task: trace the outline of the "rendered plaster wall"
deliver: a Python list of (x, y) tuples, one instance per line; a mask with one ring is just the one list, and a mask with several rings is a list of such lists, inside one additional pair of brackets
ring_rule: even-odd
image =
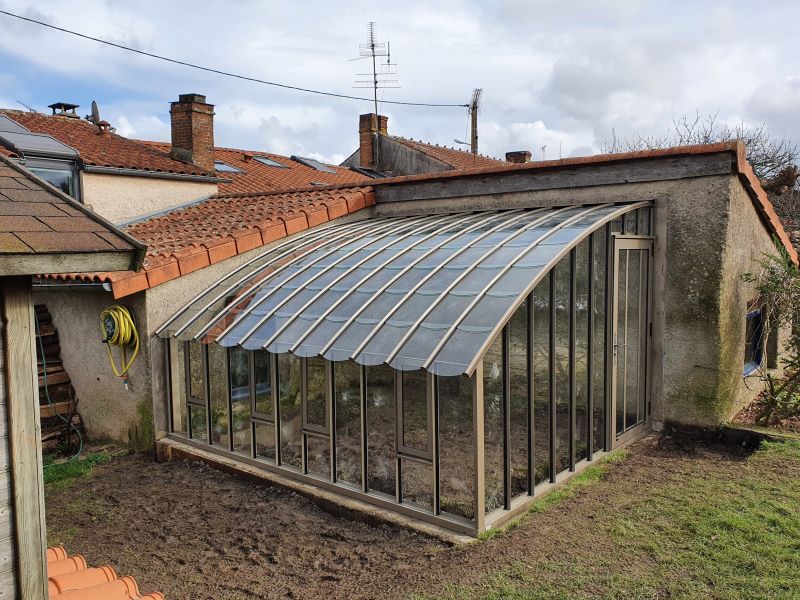
[[(108, 438), (137, 447), (147, 447), (152, 433), (152, 427), (143, 416), (148, 414), (152, 405), (150, 358), (146, 335), (147, 323), (144, 307), (144, 294), (139, 294), (115, 301), (111, 293), (97, 287), (77, 291), (49, 288), (34, 288), (34, 303), (46, 305), (53, 318), (53, 322), (58, 332), (61, 358), (75, 390), (78, 401), (78, 410), (90, 439)], [(129, 373), (129, 383), (127, 391), (121, 379), (115, 376), (109, 364), (106, 345), (101, 342), (99, 314), (102, 309), (115, 304), (123, 304), (132, 310), (141, 338), (141, 349)], [(118, 366), (120, 361), (119, 348), (113, 350)]]
[(145, 177), (135, 177), (82, 172), (83, 202), (99, 214), (114, 223), (121, 223), (136, 217), (189, 202), (202, 199), (217, 193), (217, 185), (213, 183), (197, 182)]

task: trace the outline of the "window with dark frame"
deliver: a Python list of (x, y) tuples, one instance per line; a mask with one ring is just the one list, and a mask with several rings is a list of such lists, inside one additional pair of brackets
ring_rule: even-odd
[(761, 368), (763, 364), (765, 343), (764, 335), (765, 331), (764, 314), (764, 308), (760, 307), (747, 313), (746, 317), (745, 340), (744, 363), (744, 371), (745, 375), (751, 374)]

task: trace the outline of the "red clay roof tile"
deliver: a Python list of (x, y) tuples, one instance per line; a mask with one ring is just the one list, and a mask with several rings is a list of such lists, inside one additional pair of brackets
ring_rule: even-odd
[(209, 172), (195, 165), (174, 159), (168, 153), (138, 141), (129, 139), (113, 133), (99, 134), (96, 126), (86, 120), (5, 109), (0, 109), (0, 113), (33, 132), (47, 134), (77, 151), (82, 161), (88, 165), (200, 176), (216, 176), (215, 172)]

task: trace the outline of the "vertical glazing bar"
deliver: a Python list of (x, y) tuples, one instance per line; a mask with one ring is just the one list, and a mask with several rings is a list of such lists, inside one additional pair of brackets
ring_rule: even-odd
[(328, 423), (329, 439), (330, 479), (331, 483), (336, 483), (337, 479), (337, 463), (336, 442), (337, 438), (336, 433), (336, 414), (335, 391), (334, 370), (332, 362), (325, 360), (326, 387), (326, 396)]
[(586, 379), (588, 383), (587, 394), (587, 450), (586, 457), (590, 462), (593, 458), (594, 438), (594, 328), (595, 324), (594, 311), (595, 294), (594, 279), (595, 235), (593, 232), (588, 241), (588, 261), (589, 265), (588, 276), (588, 334), (587, 375)]
[(208, 446), (213, 444), (211, 421), (211, 404), (210, 381), (210, 374), (208, 350), (208, 344), (202, 344), (203, 367), (204, 381), (204, 388), (206, 408), (206, 418), (207, 442)]
[(403, 431), (402, 415), (403, 411), (402, 378), (402, 371), (393, 370), (395, 395), (396, 421), (395, 460), (395, 485), (396, 499), (397, 503), (402, 503), (403, 494), (402, 487), (402, 463), (398, 452), (403, 440)]
[(251, 419), (250, 428), (250, 457), (253, 458), (257, 457), (256, 450), (255, 426), (252, 422), (252, 416), (255, 412), (256, 392), (256, 382), (257, 376), (255, 368), (255, 352), (251, 350), (248, 354), (248, 358), (250, 377), (249, 383), (250, 405), (250, 415)]
[(570, 268), (569, 317), (568, 373), (569, 383), (569, 470), (574, 472), (576, 460), (576, 364), (575, 356), (576, 352), (576, 297), (577, 250), (573, 248), (570, 252)]
[(360, 374), (360, 407), (361, 405), (360, 416), (361, 444), (361, 490), (366, 493), (368, 490), (368, 462), (367, 417), (367, 386), (366, 367), (359, 364)]
[(613, 316), (616, 311), (615, 302), (616, 292), (614, 288), (616, 263), (613, 259), (614, 245), (610, 225), (606, 225), (605, 231), (606, 241), (605, 274), (605, 308), (604, 381), (605, 396), (604, 400), (605, 430), (604, 450), (609, 453), (613, 448), (613, 434), (614, 408), (611, 370), (616, 368), (616, 364), (613, 358), (612, 353), (614, 322)]
[(502, 406), (503, 438), (503, 503), (505, 510), (510, 510), (511, 490), (511, 471), (510, 448), (510, 403), (511, 387), (510, 383), (511, 379), (510, 364), (510, 328), (507, 323), (503, 328), (502, 333), (503, 389)]
[(275, 453), (276, 465), (280, 466), (282, 464), (281, 447), (281, 416), (279, 404), (280, 395), (279, 388), (280, 383), (278, 373), (278, 354), (269, 353), (269, 357), (271, 365), (271, 380), (274, 429)]
[(619, 299), (619, 302), (624, 302), (624, 312), (622, 330), (624, 333), (623, 341), (622, 373), (623, 413), (623, 426), (622, 431), (617, 431), (617, 436), (621, 435), (627, 430), (628, 398), (628, 385), (627, 387), (628, 375), (627, 369), (628, 361), (628, 331), (629, 327), (628, 316), (629, 301), (630, 299), (629, 294), (630, 280), (629, 281), (630, 268), (629, 270), (631, 250), (623, 250), (626, 254), (625, 267), (625, 287), (623, 297)]
[(533, 324), (534, 314), (533, 291), (526, 299), (528, 319), (527, 326), (527, 360), (528, 422), (528, 495), (533, 495), (535, 484), (535, 475), (534, 471), (535, 463), (535, 435), (534, 410), (535, 406), (534, 399), (534, 345), (533, 338), (534, 328)]
[(434, 375), (429, 372), (427, 372), (429, 405), (432, 405), (432, 416), (430, 427), (432, 437), (431, 444), (433, 476), (433, 513), (438, 516), (441, 512), (440, 501), (440, 475), (439, 452), (439, 403), (437, 379)]
[(307, 372), (307, 359), (301, 356), (300, 361), (301, 387), (301, 442), (300, 446), (301, 452), (301, 472), (308, 475), (307, 457), (308, 459), (307, 444), (308, 436), (302, 431), (302, 427), (307, 421)]
[(549, 302), (550, 311), (549, 334), (549, 371), (548, 375), (549, 383), (550, 421), (550, 479), (554, 484), (556, 480), (557, 460), (557, 439), (556, 406), (556, 379), (555, 375), (556, 369), (556, 314), (555, 291), (555, 266), (550, 271), (549, 277), (550, 293)]
[(184, 340), (183, 345), (184, 350), (183, 354), (184, 360), (184, 383), (186, 391), (187, 400), (185, 408), (185, 415), (187, 426), (187, 437), (192, 440), (193, 437), (193, 433), (191, 417), (191, 410), (189, 401), (191, 388), (190, 387), (191, 374), (190, 373), (190, 357), (189, 342)]
[(234, 450), (233, 437), (233, 412), (232, 401), (231, 378), (230, 348), (225, 349), (226, 358), (225, 362), (226, 366), (225, 387), (225, 391), (227, 411), (228, 450), (232, 452)]
[(485, 529), (485, 476), (484, 453), (484, 410), (483, 387), (483, 362), (480, 360), (472, 376), (473, 406), (473, 438), (475, 446), (474, 469), (474, 510), (476, 529), (479, 533)]
[(165, 370), (167, 397), (167, 416), (168, 430), (170, 433), (174, 432), (173, 413), (173, 385), (171, 351), (171, 346), (173, 342), (173, 338), (167, 338), (163, 339), (165, 351)]

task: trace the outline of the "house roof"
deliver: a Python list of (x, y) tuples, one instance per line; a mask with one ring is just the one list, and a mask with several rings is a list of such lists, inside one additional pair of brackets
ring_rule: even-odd
[(401, 143), (449, 165), (456, 169), (480, 168), (506, 165), (510, 163), (504, 161), (479, 154), (474, 154), (459, 149), (436, 145), (397, 136), (387, 136), (394, 141)]
[(143, 245), (55, 188), (40, 179), (5, 156), (0, 156), (0, 274), (31, 274), (72, 270), (78, 268), (133, 269), (145, 251)]
[(309, 189), (299, 191), (220, 195), (196, 204), (176, 209), (127, 225), (124, 231), (149, 246), (142, 272), (103, 273), (74, 273), (52, 277), (56, 279), (102, 282), (110, 282), (115, 299), (147, 289), (196, 270), (364, 208), (375, 203), (372, 187)]
[(0, 108), (0, 114), (4, 115), (33, 132), (47, 134), (76, 150), (84, 164), (92, 166), (126, 169), (158, 173), (164, 173), (215, 178), (217, 173), (207, 171), (193, 164), (184, 162), (171, 158), (167, 151), (109, 132), (100, 134), (98, 128), (87, 120)]
[[(323, 172), (285, 156), (264, 152), (221, 147), (214, 147), (214, 159), (225, 163), (241, 171), (240, 173), (230, 172), (222, 173), (228, 182), (219, 182), (218, 187), (220, 194), (263, 192), (301, 188), (320, 183), (327, 184), (355, 184), (370, 181), (369, 177), (341, 166), (327, 165), (334, 173)], [(165, 142), (141, 141), (152, 148), (166, 153), (171, 145)], [(266, 165), (253, 157), (263, 157), (283, 165), (284, 168)]]

